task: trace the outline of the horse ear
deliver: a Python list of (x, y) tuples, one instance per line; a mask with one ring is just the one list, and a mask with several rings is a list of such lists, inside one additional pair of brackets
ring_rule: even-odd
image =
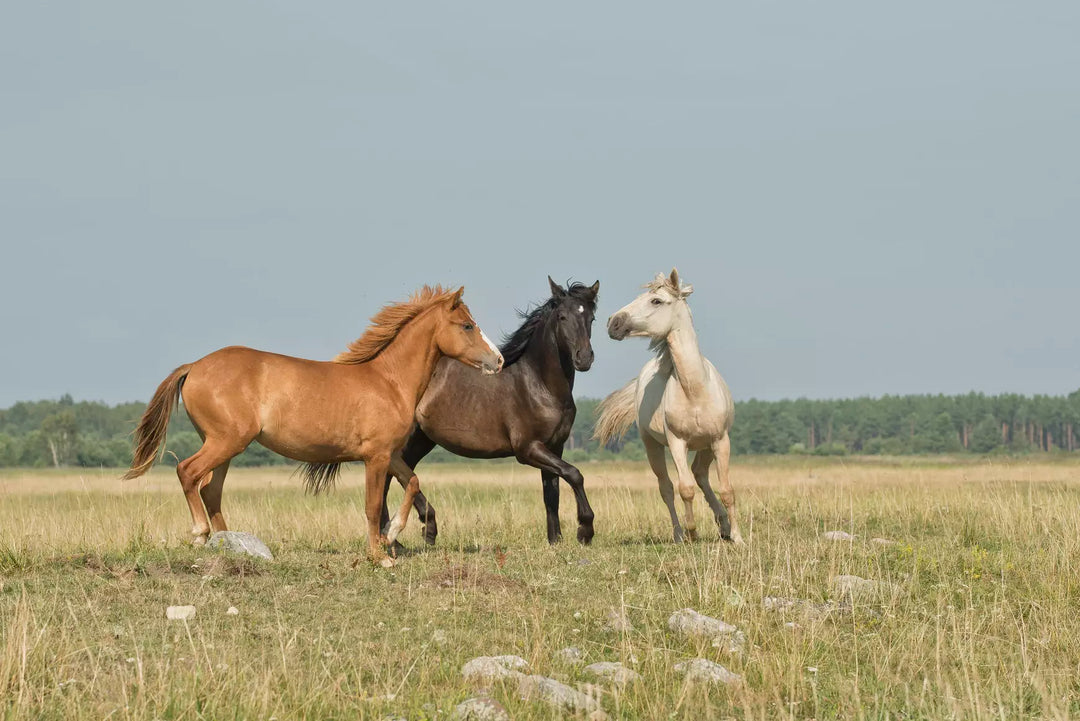
[(680, 297), (685, 299), (687, 297), (692, 294), (693, 290), (692, 284), (685, 284), (680, 287), (679, 292)]
[(589, 287), (588, 290), (592, 298), (594, 299), (597, 297), (600, 285), (600, 281), (598, 279), (594, 284)]
[(566, 295), (566, 291), (557, 283), (552, 279), (549, 274), (548, 278), (551, 292), (553, 297), (560, 298), (564, 297)]
[(678, 290), (680, 286), (679, 276), (677, 270), (678, 269), (673, 268), (670, 275), (669, 280), (674, 289)]
[(451, 310), (457, 309), (461, 304), (461, 300), (464, 290), (464, 286), (462, 286), (452, 295), (450, 306)]

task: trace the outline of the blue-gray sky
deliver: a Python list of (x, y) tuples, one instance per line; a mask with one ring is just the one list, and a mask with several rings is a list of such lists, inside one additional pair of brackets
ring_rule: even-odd
[(229, 343), (327, 359), (360, 333), (376, 307), (430, 281), (461, 285), (478, 320), (491, 337), (516, 327), (513, 309), (547, 296), (547, 276), (602, 282), (595, 367), (579, 379), (579, 393), (598, 396), (626, 382), (648, 357), (643, 341), (609, 341), (602, 322), (657, 272), (676, 266), (697, 291), (690, 298), (703, 347), (740, 399), (982, 391), (1062, 393), (1080, 388), (1080, 40), (1080, 2), (734, 3), (283, 3), (262, 1), (230, 3), (6, 3), (0, 11), (0, 329), (0, 404), (69, 394), (112, 402), (146, 398), (172, 368)]

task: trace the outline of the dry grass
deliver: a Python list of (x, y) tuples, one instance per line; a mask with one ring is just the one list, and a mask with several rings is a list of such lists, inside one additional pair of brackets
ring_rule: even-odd
[[(392, 572), (365, 563), (359, 469), (348, 470), (339, 491), (324, 497), (306, 497), (288, 469), (236, 469), (226, 483), (225, 512), (231, 526), (259, 534), (278, 556), (273, 564), (216, 555), (187, 546), (189, 518), (174, 475), (167, 468), (124, 484), (112, 473), (9, 472), (0, 474), (0, 712), (4, 718), (246, 719), (439, 717), (472, 692), (460, 679), (461, 664), (477, 654), (514, 653), (525, 657), (535, 671), (575, 684), (587, 680), (554, 653), (568, 644), (582, 648), (590, 660), (620, 660), (645, 678), (634, 688), (604, 697), (605, 708), (616, 718), (1071, 718), (1080, 716), (1080, 465), (1073, 463), (784, 460), (742, 462), (733, 472), (747, 548), (717, 544), (715, 525), (698, 500), (705, 542), (674, 547), (665, 510), (644, 465), (584, 464), (597, 519), (597, 541), (587, 549), (573, 542), (572, 494), (563, 491), (564, 544), (547, 547), (538, 472), (503, 463), (422, 467), (422, 483), (439, 512), (441, 534), (436, 548), (423, 548), (415, 518), (402, 539), (413, 548)], [(769, 595), (825, 601), (838, 574), (853, 574), (890, 583), (892, 588), (855, 605), (853, 612), (820, 618), (778, 615), (762, 608)], [(749, 642), (741, 656), (672, 635), (665, 626), (670, 613), (687, 605), (742, 628)], [(745, 676), (741, 686), (706, 691), (686, 686), (670, 666), (701, 654)], [(559, 714), (499, 687), (492, 690), (516, 719), (556, 718)], [(196, 604), (198, 616), (187, 624), (164, 620), (165, 605)], [(618, 634), (603, 630), (610, 610), (624, 610), (635, 630)], [(825, 542), (820, 533), (833, 528), (854, 533), (855, 542)], [(897, 540), (891, 547), (869, 542), (878, 535)]]

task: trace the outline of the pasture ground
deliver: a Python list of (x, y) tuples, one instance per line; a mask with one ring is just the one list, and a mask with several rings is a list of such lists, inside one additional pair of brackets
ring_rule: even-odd
[[(477, 655), (518, 654), (537, 672), (575, 685), (589, 680), (555, 653), (571, 644), (585, 651), (587, 661), (621, 661), (643, 675), (640, 683), (601, 700), (613, 719), (1080, 718), (1080, 463), (1015, 459), (973, 461), (789, 459), (737, 459), (732, 473), (747, 547), (724, 545), (698, 494), (701, 542), (673, 546), (666, 514), (646, 465), (583, 464), (598, 533), (591, 548), (576, 544), (572, 494), (562, 486), (564, 543), (548, 547), (538, 473), (509, 462), (420, 466), (422, 485), (439, 513), (439, 545), (425, 548), (415, 516), (401, 538), (410, 551), (395, 569), (374, 568), (364, 559), (362, 470), (350, 467), (336, 493), (310, 498), (284, 469), (236, 469), (226, 481), (224, 509), (231, 528), (258, 534), (278, 556), (271, 564), (215, 554), (188, 546), (189, 514), (171, 468), (155, 469), (148, 478), (120, 483), (117, 472), (0, 472), (0, 717), (7, 719), (357, 719), (444, 717), (474, 691), (461, 679), (461, 665)], [(825, 602), (839, 573), (886, 581), (895, 589), (855, 603), (853, 612), (813, 619), (764, 609), (766, 595)], [(672, 634), (666, 627), (669, 614), (687, 606), (742, 628), (748, 643), (740, 656)], [(671, 666), (696, 655), (712, 659), (745, 677), (739, 686), (703, 688), (686, 685)], [(495, 686), (491, 691), (516, 720), (562, 718), (543, 703), (517, 699), (513, 688)], [(165, 606), (188, 604), (199, 609), (190, 622), (166, 621)], [(612, 609), (626, 614), (634, 630), (613, 633), (603, 628)], [(855, 533), (854, 542), (824, 540), (823, 530)], [(876, 536), (897, 541), (889, 547), (870, 542)]]

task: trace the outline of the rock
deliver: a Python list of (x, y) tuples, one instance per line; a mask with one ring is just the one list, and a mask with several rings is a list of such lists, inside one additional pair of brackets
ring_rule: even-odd
[(451, 721), (510, 721), (510, 716), (500, 703), (486, 696), (477, 696), (466, 700), (456, 706), (451, 716)]
[(595, 697), (584, 693), (553, 679), (538, 675), (531, 675), (519, 674), (518, 683), (518, 691), (523, 699), (538, 699), (563, 710), (595, 712), (601, 709), (599, 703)]
[(188, 606), (169, 606), (166, 610), (166, 617), (170, 620), (188, 620), (193, 618), (196, 614), (196, 606), (186, 605)]
[(556, 657), (561, 660), (573, 664), (580, 663), (584, 658), (584, 654), (578, 647), (567, 647), (556, 652)]
[(604, 630), (611, 632), (629, 632), (635, 629), (625, 614), (622, 610), (611, 609), (607, 615)]
[(730, 652), (740, 652), (745, 642), (745, 635), (736, 627), (721, 620), (701, 614), (691, 608), (685, 608), (674, 613), (669, 619), (668, 623), (669, 629), (674, 632), (693, 637), (704, 639), (712, 639), (714, 647), (724, 648)]
[(733, 684), (741, 681), (742, 677), (730, 671), (721, 665), (702, 658), (696, 658), (689, 661), (676, 664), (673, 670), (684, 674), (687, 682)]
[(503, 655), (499, 656), (484, 656), (475, 658), (466, 663), (462, 669), (462, 675), (466, 680), (478, 682), (487, 682), (517, 675), (528, 668), (527, 662), (520, 657), (512, 655)]
[(226, 614), (229, 615), (238, 615), (239, 613), (239, 609), (233, 606), (231, 606), (227, 609)]
[(886, 538), (879, 537), (875, 537), (877, 538), (872, 538), (870, 542), (876, 545), (883, 546), (888, 546), (895, 545), (897, 542)]
[(833, 578), (832, 583), (833, 594), (842, 600), (864, 600), (875, 597), (883, 593), (888, 593), (892, 590), (890, 584), (863, 578), (853, 575), (841, 575)]
[(274, 560), (271, 552), (261, 540), (252, 534), (244, 532), (232, 531), (219, 531), (212, 534), (206, 543), (206, 547), (212, 549), (218, 549), (264, 559), (270, 561)]
[(626, 667), (620, 662), (598, 662), (587, 666), (582, 670), (604, 681), (621, 688), (626, 686), (636, 681), (640, 680), (641, 676), (635, 671)]
[(851, 541), (856, 537), (844, 531), (836, 530), (833, 531), (828, 531), (822, 534), (822, 537), (827, 540), (836, 541)]
[(850, 604), (831, 601), (820, 603), (815, 603), (807, 600), (778, 597), (764, 597), (763, 606), (765, 610), (783, 613), (788, 612), (796, 612), (811, 620), (820, 620), (832, 614), (843, 614), (852, 612)]

